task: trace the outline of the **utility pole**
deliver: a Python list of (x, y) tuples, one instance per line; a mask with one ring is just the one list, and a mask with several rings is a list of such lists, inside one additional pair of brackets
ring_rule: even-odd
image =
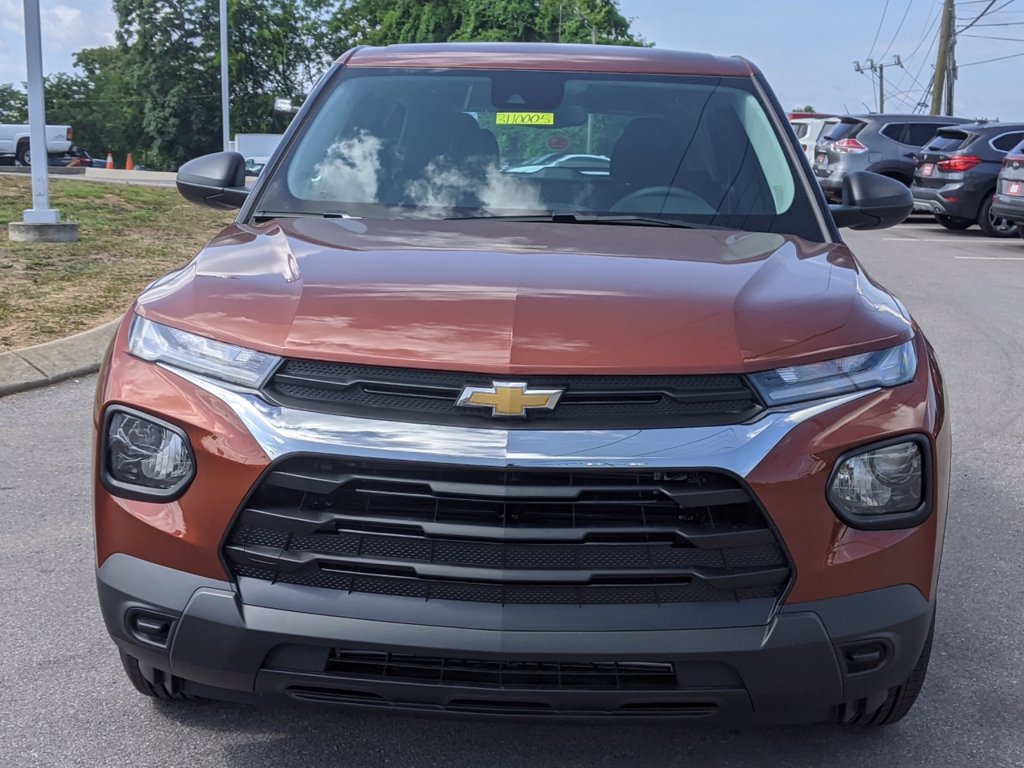
[(886, 67), (893, 66), (902, 67), (902, 61), (898, 55), (893, 57), (892, 61), (888, 63), (878, 63), (869, 58), (864, 64), (854, 61), (854, 70), (859, 73), (863, 73), (867, 71), (874, 73), (878, 72), (879, 91), (878, 100), (878, 109), (879, 113), (885, 113), (884, 71)]
[(950, 70), (951, 46), (954, 40), (955, 10), (954, 0), (944, 0), (944, 7), (942, 13), (942, 17), (932, 90), (930, 115), (938, 115), (942, 113), (942, 105), (944, 89), (947, 97), (947, 113), (952, 114), (952, 88), (946, 88), (947, 77), (951, 79), (953, 74)]
[(41, 21), (39, 0), (23, 0), (24, 13), (29, 124), (29, 161), (31, 176), (32, 208), (23, 211), (23, 220), (8, 223), (9, 240), (24, 242), (74, 242), (78, 240), (78, 227), (77, 223), (61, 222), (59, 210), (50, 207), (48, 180), (48, 159), (47, 134), (45, 126), (45, 100), (41, 45)]
[(224, 151), (228, 151), (231, 145), (230, 138), (229, 75), (228, 44), (228, 25), (227, 0), (220, 0), (219, 8), (220, 20), (221, 84), (222, 118), (222, 142)]
[(945, 115), (950, 116), (954, 115), (954, 88), (958, 75), (956, 63), (956, 34), (950, 36), (946, 69), (945, 98)]

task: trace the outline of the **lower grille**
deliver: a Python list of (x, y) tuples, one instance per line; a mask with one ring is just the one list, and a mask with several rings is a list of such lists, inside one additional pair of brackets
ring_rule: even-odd
[(505, 688), (569, 690), (639, 690), (672, 689), (679, 687), (674, 665), (670, 662), (601, 661), (597, 662), (507, 661), (489, 661), (406, 655), (380, 652), (337, 649), (329, 656), (326, 672), (347, 677), (376, 678), (424, 684)]
[(408, 598), (500, 604), (599, 605), (666, 604), (776, 597), (791, 577), (787, 558), (751, 495), (741, 483), (721, 473), (689, 471), (495, 469), (435, 466), (403, 462), (349, 461), (325, 457), (291, 457), (276, 464), (250, 498), (229, 535), (224, 554), (234, 575), (272, 582)]

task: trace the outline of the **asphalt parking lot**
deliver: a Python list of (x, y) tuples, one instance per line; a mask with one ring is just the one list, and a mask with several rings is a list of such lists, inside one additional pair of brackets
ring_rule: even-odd
[(5, 586), (0, 594), (0, 766), (230, 766), (244, 768), (338, 765), (365, 768), (377, 766), (690, 766), (936, 766), (1024, 767), (1024, 614), (1020, 602), (1024, 584), (1024, 472), (1024, 400), (1019, 396), (1024, 374), (1024, 239), (990, 240), (976, 230), (950, 233), (923, 219), (881, 232), (850, 232), (847, 238), (875, 278), (898, 293), (927, 332), (943, 363), (953, 413), (955, 465), (932, 668), (918, 705), (902, 723), (881, 731), (861, 732), (832, 727), (723, 729), (684, 724), (548, 724), (426, 718), (294, 707), (270, 708), (230, 704), (153, 702), (136, 694), (125, 678), (101, 622), (94, 595), (89, 482), (92, 378), (0, 399), (0, 568)]

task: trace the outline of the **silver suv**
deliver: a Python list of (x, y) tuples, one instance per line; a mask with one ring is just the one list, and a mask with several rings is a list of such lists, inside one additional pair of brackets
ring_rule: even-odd
[(900, 180), (909, 187), (913, 181), (915, 169), (915, 155), (942, 127), (969, 122), (965, 119), (942, 116), (877, 114), (846, 115), (816, 142), (813, 169), (827, 197), (833, 200), (840, 199), (843, 180), (849, 172), (861, 170), (871, 171)]

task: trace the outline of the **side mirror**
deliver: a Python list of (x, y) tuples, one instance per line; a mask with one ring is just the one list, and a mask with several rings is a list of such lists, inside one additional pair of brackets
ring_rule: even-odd
[(913, 207), (913, 198), (909, 188), (898, 180), (865, 171), (855, 171), (846, 175), (843, 182), (841, 204), (828, 206), (838, 227), (848, 227), (859, 230), (878, 229), (895, 226), (903, 221), (911, 214)]
[(241, 207), (250, 191), (245, 186), (246, 167), (244, 157), (238, 152), (220, 152), (195, 158), (181, 166), (176, 177), (176, 182), (179, 193), (192, 203), (213, 208), (227, 210)]

